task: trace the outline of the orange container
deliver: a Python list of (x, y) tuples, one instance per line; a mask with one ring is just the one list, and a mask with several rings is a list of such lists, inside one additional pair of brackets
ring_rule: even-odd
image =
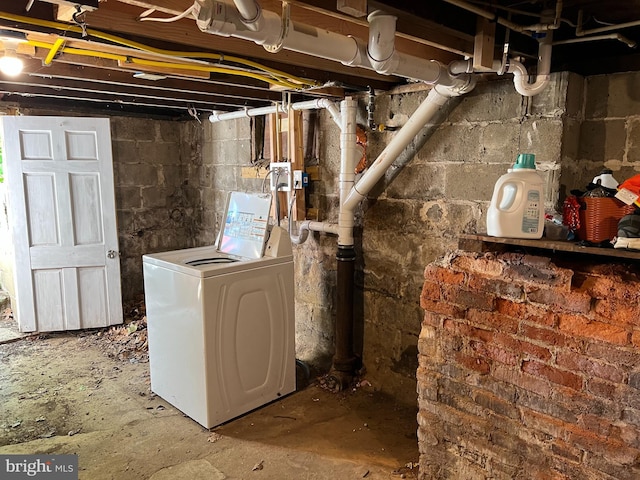
[(611, 240), (617, 236), (617, 226), (619, 221), (623, 216), (633, 213), (636, 207), (633, 205), (627, 205), (615, 198), (611, 197), (598, 198), (586, 197), (580, 197), (578, 200), (581, 206), (579, 214), (580, 225), (577, 232), (580, 239), (595, 243), (599, 243), (607, 240)]

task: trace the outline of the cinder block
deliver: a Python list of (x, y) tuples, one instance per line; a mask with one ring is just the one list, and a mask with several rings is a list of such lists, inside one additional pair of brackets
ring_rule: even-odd
[(586, 120), (593, 120), (608, 118), (609, 85), (610, 77), (609, 75), (597, 75), (588, 77), (585, 84), (586, 92), (585, 117)]
[(627, 136), (627, 144), (626, 161), (634, 166), (636, 170), (640, 167), (640, 139), (638, 138), (640, 134), (640, 120), (636, 118), (629, 118), (627, 121), (627, 127), (628, 131)]
[(445, 166), (446, 172), (446, 178), (445, 197), (450, 200), (483, 201), (490, 201), (492, 196), (495, 184), (502, 174), (506, 173), (505, 165), (487, 164), (451, 164)]
[(134, 186), (125, 187), (124, 185), (120, 187), (116, 188), (115, 192), (116, 196), (116, 208), (121, 209), (134, 209), (141, 208), (142, 205), (141, 200), (141, 191), (140, 187)]
[(515, 90), (511, 80), (501, 80), (500, 81), (479, 83), (472, 92), (462, 97), (458, 106), (451, 112), (446, 120), (448, 122), (465, 124), (479, 122), (503, 121), (520, 118), (524, 114), (522, 97)]
[[(222, 165), (214, 165), (211, 169), (214, 189), (227, 192), (232, 191), (237, 191), (238, 180), (241, 176), (241, 172), (239, 168), (237, 169)], [(226, 204), (226, 196), (225, 201), (221, 206), (222, 210)]]
[(599, 162), (602, 164), (610, 160), (622, 160), (624, 155), (624, 150), (626, 138), (626, 128), (624, 119), (616, 119), (612, 120), (603, 120), (585, 121), (582, 125), (580, 140), (580, 145), (579, 158)]
[(522, 122), (519, 145), (519, 153), (535, 153), (537, 163), (556, 163), (561, 160), (562, 148), (563, 123), (561, 119), (556, 118), (546, 119), (530, 118)]
[(162, 165), (157, 171), (158, 184), (157, 185), (165, 187), (178, 187), (184, 184), (185, 179), (183, 177), (183, 168), (179, 165)]
[(167, 206), (170, 189), (161, 187), (147, 187), (141, 189), (142, 199), (142, 206), (145, 208), (150, 208), (163, 207)]
[(582, 120), (584, 119), (585, 111), (585, 95), (586, 81), (584, 77), (574, 73), (568, 73), (568, 87), (566, 91), (566, 97), (565, 120), (571, 119)]
[(385, 193), (391, 198), (411, 200), (430, 200), (441, 198), (444, 192), (444, 179), (445, 181), (444, 169), (437, 164), (432, 164), (414, 165), (410, 163), (399, 170), (391, 169), (385, 177), (385, 182), (388, 186)]
[(567, 114), (567, 94), (569, 87), (569, 76), (568, 72), (555, 72), (550, 75), (548, 84), (541, 92), (527, 99), (530, 105), (529, 110), (529, 115), (539, 118), (553, 118), (551, 117), (562, 118)]
[(640, 73), (636, 72), (626, 72), (617, 74), (609, 75), (608, 89), (606, 97), (608, 98), (607, 107), (607, 117), (619, 118), (621, 117), (636, 116), (640, 107), (640, 96), (637, 94), (640, 90)]
[(158, 184), (158, 172), (156, 167), (152, 165), (141, 163), (137, 164), (117, 164), (115, 167), (118, 173), (118, 177), (120, 185), (127, 186), (153, 186)]
[(518, 121), (503, 121), (505, 122), (490, 123), (483, 127), (480, 140), (481, 144), (481, 152), (479, 156), (475, 158), (470, 157), (467, 161), (471, 162), (478, 161), (489, 163), (514, 163), (518, 153), (524, 153), (520, 150), (520, 137), (522, 134), (522, 124)]
[(483, 145), (482, 138), (484, 130), (484, 126), (477, 124), (466, 124), (462, 125), (454, 124), (445, 124), (439, 126), (428, 139), (419, 139), (424, 144), (417, 153), (414, 163), (433, 162), (449, 163), (454, 162), (475, 162), (481, 160), (483, 153)]
[(152, 141), (157, 140), (156, 131), (157, 120), (146, 119), (137, 117), (127, 117), (113, 116), (110, 120), (112, 138), (115, 140), (130, 140), (134, 141), (147, 140)]

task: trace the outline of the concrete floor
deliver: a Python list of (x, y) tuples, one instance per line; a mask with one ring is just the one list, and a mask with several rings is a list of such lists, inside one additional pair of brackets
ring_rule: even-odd
[(358, 388), (337, 394), (322, 389), (317, 382), (282, 399), (210, 431), (202, 427), (150, 391), (148, 363), (107, 357), (101, 343), (109, 340), (94, 335), (56, 334), (5, 340), (0, 347), (0, 454), (78, 454), (81, 479), (93, 480), (110, 479), (173, 479), (274, 479), (392, 479), (417, 477), (416, 408), (397, 405), (365, 382)]

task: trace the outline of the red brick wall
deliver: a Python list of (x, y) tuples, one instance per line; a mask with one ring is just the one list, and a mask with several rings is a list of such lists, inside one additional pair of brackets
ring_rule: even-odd
[(511, 253), (487, 254), (457, 252), (426, 268), (421, 304), (425, 311), (420, 338), (418, 367), (420, 474), (422, 480), (453, 479), (460, 480), (489, 479), (586, 479), (640, 480), (640, 277), (628, 267), (603, 264), (566, 268), (557, 267), (549, 258)]

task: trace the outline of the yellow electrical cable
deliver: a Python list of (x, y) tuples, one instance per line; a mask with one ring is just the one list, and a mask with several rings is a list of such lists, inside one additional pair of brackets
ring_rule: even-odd
[(64, 41), (65, 40), (61, 38), (57, 38), (46, 57), (44, 61), (44, 65), (49, 65), (52, 61), (62, 45), (63, 45)]
[[(257, 73), (229, 68), (202, 65), (174, 63), (141, 59), (121, 54), (115, 54), (71, 47), (65, 47), (58, 51), (69, 54), (88, 56), (142, 65), (177, 69), (236, 75), (259, 80), (274, 85), (290, 88), (298, 88), (298, 85), (292, 83), (284, 80), (276, 80)], [(26, 44), (37, 47), (53, 50), (56, 45), (45, 42), (30, 40)]]
[[(289, 88), (297, 88), (318, 86), (317, 82), (311, 81), (290, 75), (285, 72), (280, 71), (240, 57), (230, 56), (208, 52), (185, 52), (160, 49), (146, 45), (120, 37), (92, 29), (86, 29), (86, 33), (95, 37), (147, 52), (176, 57), (195, 58), (203, 58), (221, 61), (227, 60), (231, 62), (242, 64), (250, 67), (257, 68), (278, 78), (286, 79), (285, 82), (289, 84)], [(79, 33), (84, 33), (82, 28), (72, 25), (16, 15), (4, 12), (0, 12), (0, 18), (7, 20), (54, 29)]]

